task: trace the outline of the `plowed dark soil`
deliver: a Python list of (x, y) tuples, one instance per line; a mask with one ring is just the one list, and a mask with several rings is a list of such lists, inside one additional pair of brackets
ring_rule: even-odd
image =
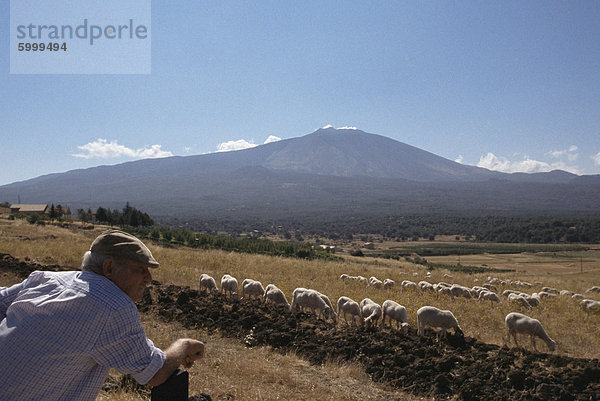
[[(282, 353), (291, 351), (315, 364), (319, 364), (329, 359), (360, 362), (374, 381), (387, 382), (400, 390), (419, 395), (468, 400), (598, 400), (600, 393), (600, 361), (596, 359), (579, 359), (482, 343), (472, 338), (450, 335), (438, 344), (433, 331), (427, 330), (424, 337), (419, 337), (412, 328), (406, 336), (388, 330), (352, 328), (341, 324), (337, 326), (303, 313), (294, 316), (279, 307), (248, 300), (232, 301), (219, 294), (204, 294), (186, 287), (168, 286), (153, 281), (139, 306), (141, 312), (155, 314), (166, 321), (177, 321), (189, 328), (217, 329), (226, 336), (239, 339), (249, 346), (269, 346)], [(48, 268), (16, 261), (6, 255), (0, 255), (0, 269), (20, 272), (25, 277), (35, 269)], [(65, 270), (54, 265), (50, 270)]]

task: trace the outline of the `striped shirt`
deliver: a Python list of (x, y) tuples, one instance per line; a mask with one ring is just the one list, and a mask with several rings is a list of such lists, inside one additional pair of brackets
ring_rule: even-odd
[(111, 367), (124, 374), (131, 374), (139, 383), (146, 384), (162, 366), (166, 355), (147, 338), (140, 322), (140, 317), (134, 302), (110, 280), (91, 271), (55, 272), (45, 272), (35, 271), (22, 283), (6, 288), (0, 288), (0, 398), (4, 401), (23, 400), (95, 400), (95, 399)]

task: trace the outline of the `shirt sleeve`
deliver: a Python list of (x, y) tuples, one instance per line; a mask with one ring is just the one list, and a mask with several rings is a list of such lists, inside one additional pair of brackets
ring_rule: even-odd
[(6, 318), (6, 313), (8, 308), (12, 303), (18, 295), (23, 288), (24, 290), (27, 280), (15, 285), (9, 287), (0, 287), (0, 321)]
[(115, 311), (104, 328), (99, 335), (97, 342), (92, 351), (92, 355), (99, 364), (108, 368), (113, 368), (124, 374), (130, 374), (141, 384), (146, 384), (163, 365), (166, 357), (163, 351), (154, 346), (153, 342), (147, 338), (139, 320), (139, 315), (136, 309), (132, 306)]

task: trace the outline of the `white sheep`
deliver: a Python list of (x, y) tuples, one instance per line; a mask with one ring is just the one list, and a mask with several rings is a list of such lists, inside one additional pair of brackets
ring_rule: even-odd
[(246, 294), (249, 299), (255, 298), (262, 299), (265, 291), (264, 288), (260, 282), (252, 279), (247, 278), (243, 280), (242, 285), (242, 298), (246, 298)]
[(557, 295), (554, 293), (543, 291), (541, 291), (537, 293), (533, 293), (532, 296), (534, 296), (537, 294), (538, 297), (543, 299), (544, 298), (555, 298)]
[(373, 276), (369, 278), (369, 280), (368, 285), (380, 289), (383, 287), (383, 282), (377, 278)]
[(572, 291), (568, 290), (561, 290), (559, 294), (560, 296), (567, 297), (571, 297), (574, 293)]
[(555, 288), (549, 287), (544, 287), (540, 290), (543, 292), (545, 292), (555, 294), (559, 294), (559, 290)]
[(379, 319), (382, 315), (382, 310), (381, 306), (373, 301), (369, 298), (366, 298), (361, 301), (360, 305), (361, 311), (362, 316), (365, 317), (365, 323), (367, 327), (376, 325)]
[[(323, 294), (319, 292), (319, 294), (320, 296), (330, 309), (331, 310), (330, 315), (333, 321), (337, 324), (337, 313), (336, 313), (330, 300), (327, 295)], [(322, 316), (324, 320), (326, 320), (326, 316)]]
[(450, 289), (453, 294), (456, 298), (461, 296), (470, 299), (472, 298), (472, 294), (470, 289), (464, 286), (457, 284), (453, 284)]
[(418, 334), (423, 337), (424, 333), (425, 326), (436, 327), (440, 327), (441, 329), (437, 336), (438, 340), (445, 337), (448, 329), (453, 328), (455, 333), (464, 336), (464, 334), (452, 312), (448, 310), (441, 310), (432, 306), (422, 306), (417, 312), (417, 318)]
[(347, 317), (348, 313), (350, 315), (353, 325), (357, 326), (356, 322), (355, 317), (360, 321), (361, 325), (364, 325), (364, 319), (362, 316), (360, 305), (355, 301), (350, 298), (345, 296), (340, 296), (337, 302), (337, 312), (340, 317), (343, 317), (344, 321), (349, 325)]
[(571, 296), (571, 298), (577, 300), (582, 300), (586, 298), (581, 294), (576, 293)]
[(199, 284), (199, 291), (208, 293), (213, 292), (218, 292), (217, 286), (215, 281), (214, 278), (204, 273), (200, 275)]
[(238, 282), (236, 278), (228, 274), (224, 274), (221, 279), (221, 292), (226, 295), (229, 294), (230, 298), (233, 298), (237, 299), (238, 295)]
[(394, 287), (395, 285), (395, 281), (391, 279), (387, 278), (383, 281), (383, 286), (385, 289), (389, 289)]
[(512, 334), (515, 344), (518, 346), (516, 333), (528, 334), (530, 335), (533, 348), (537, 351), (535, 340), (536, 336), (542, 339), (547, 345), (550, 350), (554, 351), (556, 344), (548, 335), (541, 324), (539, 320), (531, 318), (520, 313), (512, 312), (505, 316), (505, 323), (508, 330), (508, 342)]
[(298, 309), (307, 308), (311, 309), (312, 313), (318, 316), (321, 315), (327, 318), (331, 316), (333, 312), (321, 296), (320, 292), (310, 289), (300, 288), (296, 288), (293, 293), (292, 301), (290, 309), (292, 313), (296, 312)]
[(598, 286), (594, 286), (586, 290), (586, 292), (591, 292), (600, 293), (600, 287)]
[(263, 299), (264, 304), (269, 302), (282, 305), (289, 311), (291, 310), (291, 306), (290, 306), (284, 293), (278, 287), (273, 284), (269, 284), (265, 289)]
[(526, 309), (531, 310), (532, 308), (530, 304), (527, 299), (523, 296), (515, 293), (512, 293), (508, 295), (508, 297), (509, 301), (520, 304), (521, 305), (525, 307)]
[(401, 286), (402, 290), (410, 289), (414, 290), (418, 290), (419, 289), (418, 285), (414, 282), (409, 280), (404, 280), (403, 282), (402, 280)]
[(501, 303), (502, 303), (500, 299), (497, 294), (491, 291), (484, 291), (480, 292), (479, 297), (478, 299), (481, 301), (488, 300), (493, 304), (494, 302)]
[(351, 278), (351, 276), (348, 276), (350, 275), (343, 273), (345, 274), (341, 274), (339, 278), (339, 279), (343, 280), (347, 280)]
[(418, 284), (419, 288), (423, 291), (434, 291), (433, 285), (430, 283), (426, 281), (420, 281)]
[(597, 313), (600, 312), (600, 301), (598, 301), (591, 299), (584, 299), (580, 301), (582, 306), (586, 311), (591, 312)]
[(437, 284), (435, 285), (434, 286), (434, 290), (435, 290), (440, 294), (448, 295), (452, 300), (453, 302), (455, 299), (454, 295), (452, 292), (450, 288), (442, 285)]
[(409, 326), (408, 325), (407, 311), (405, 307), (392, 300), (386, 300), (382, 305), (382, 320), (381, 327), (384, 328), (385, 327), (386, 317), (390, 317), (389, 318), (390, 327), (393, 327), (392, 320), (396, 320), (396, 326), (398, 330), (402, 329), (402, 333), (405, 335), (407, 334)]

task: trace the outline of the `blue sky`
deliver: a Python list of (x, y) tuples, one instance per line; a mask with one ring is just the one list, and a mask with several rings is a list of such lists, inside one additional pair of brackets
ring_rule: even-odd
[(363, 131), (383, 135), (461, 163), (505, 171), (547, 171), (558, 168), (580, 174), (600, 174), (600, 1), (475, 1), (471, 2), (423, 1), (368, 2), (364, 1), (170, 1), (154, 0), (151, 8), (151, 74), (10, 74), (10, 2), (0, 2), (0, 185), (48, 174), (151, 157), (197, 155), (305, 135), (325, 125), (357, 127)]

